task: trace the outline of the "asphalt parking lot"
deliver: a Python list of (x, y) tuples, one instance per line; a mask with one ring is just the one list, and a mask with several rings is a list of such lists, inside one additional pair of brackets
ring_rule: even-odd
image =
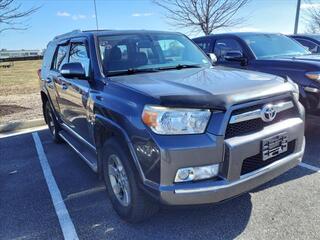
[[(127, 224), (120, 219), (113, 210), (108, 198), (103, 184), (83, 161), (65, 144), (56, 144), (52, 142), (48, 130), (44, 130), (11, 136), (1, 136), (0, 141), (0, 239), (135, 239), (285, 239), (320, 239), (320, 156), (319, 151), (320, 119), (313, 119), (308, 122), (307, 135), (307, 150), (303, 161), (305, 165), (296, 167), (278, 178), (252, 191), (232, 200), (216, 205), (187, 208), (162, 207), (159, 213), (149, 221), (134, 225)], [(39, 147), (34, 143), (37, 136), (43, 150), (44, 156), (39, 155)]]

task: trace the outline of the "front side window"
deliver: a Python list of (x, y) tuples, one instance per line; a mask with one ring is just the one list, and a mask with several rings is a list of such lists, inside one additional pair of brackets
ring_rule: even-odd
[(211, 41), (209, 40), (198, 40), (200, 41), (196, 41), (196, 44), (206, 53), (210, 53), (212, 49), (211, 46)]
[(196, 45), (185, 36), (178, 34), (154, 33), (143, 33), (142, 34), (112, 35), (99, 37), (99, 46), (102, 64), (105, 74), (111, 74), (118, 71), (124, 71), (132, 69), (145, 70), (151, 69), (160, 71), (171, 67), (185, 65), (196, 65), (200, 67), (210, 67), (211, 64), (207, 56), (200, 51)]
[(77, 63), (75, 62), (81, 63), (85, 71), (86, 75), (87, 78), (89, 75), (90, 60), (88, 55), (86, 47), (84, 43), (72, 43), (71, 45), (70, 52), (69, 63)]
[(62, 65), (66, 63), (67, 63), (67, 59), (68, 45), (62, 45), (58, 46), (53, 63), (52, 68), (52, 69), (57, 71), (61, 70)]
[(226, 53), (232, 51), (239, 51), (243, 54), (243, 50), (240, 44), (236, 40), (232, 39), (218, 39), (215, 44), (214, 51), (215, 56), (216, 54), (217, 59), (219, 62), (223, 62), (226, 61), (225, 58)]
[(255, 55), (257, 59), (261, 59), (272, 58), (282, 56), (288, 56), (305, 55), (311, 53), (294, 40), (290, 38), (280, 34), (256, 34), (254, 35), (248, 35), (241, 38), (246, 42), (246, 43)]

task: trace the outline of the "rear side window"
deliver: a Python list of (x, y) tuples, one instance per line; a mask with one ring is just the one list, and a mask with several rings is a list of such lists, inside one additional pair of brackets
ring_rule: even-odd
[(81, 63), (85, 71), (87, 77), (89, 76), (89, 72), (90, 62), (86, 47), (84, 43), (72, 43), (71, 45), (70, 52), (69, 63), (74, 63), (76, 62)]
[(217, 57), (218, 61), (222, 62), (226, 61), (224, 58), (224, 57), (228, 51), (239, 51), (243, 54), (243, 50), (241, 46), (236, 40), (232, 39), (219, 39), (218, 41), (217, 39), (214, 49), (214, 53)]
[(60, 71), (61, 68), (63, 64), (67, 63), (67, 59), (68, 45), (62, 45), (58, 46), (54, 59), (52, 66), (52, 69), (55, 70)]
[(52, 61), (54, 57), (56, 46), (54, 43), (50, 42), (47, 46), (47, 48), (44, 52), (44, 56), (43, 58), (41, 70), (41, 74), (45, 74), (50, 70), (52, 65)]

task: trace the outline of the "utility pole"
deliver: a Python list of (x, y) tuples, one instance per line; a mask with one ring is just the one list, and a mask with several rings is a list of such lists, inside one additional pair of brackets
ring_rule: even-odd
[(300, 12), (301, 0), (297, 0), (297, 7), (296, 12), (295, 23), (294, 30), (294, 34), (297, 34), (298, 32), (299, 18)]
[(96, 4), (96, 0), (93, 0), (94, 2), (95, 15), (96, 25), (96, 29), (99, 30), (98, 19), (97, 11)]

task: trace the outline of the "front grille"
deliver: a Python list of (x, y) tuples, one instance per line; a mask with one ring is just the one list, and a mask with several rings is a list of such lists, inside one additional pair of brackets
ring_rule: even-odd
[(260, 153), (254, 156), (248, 158), (243, 161), (241, 172), (241, 175), (243, 175), (259, 169), (264, 167), (287, 156), (293, 153), (295, 149), (295, 141), (292, 141), (288, 143), (288, 150), (285, 152), (273, 158), (269, 159), (265, 161), (262, 160), (262, 153)]
[[(255, 119), (247, 121), (231, 124), (228, 125), (225, 136), (226, 139), (238, 136), (249, 134), (263, 130), (264, 127), (268, 126), (281, 121), (291, 118), (298, 117), (298, 111), (296, 107), (296, 106), (292, 108), (284, 111), (277, 114), (276, 118), (271, 122), (265, 122), (261, 119)], [(238, 110), (235, 110), (232, 114), (232, 116), (247, 112), (253, 111), (254, 110), (261, 109), (265, 105), (263, 104), (259, 104), (261, 105), (257, 105)], [(283, 101), (287, 101), (290, 99), (284, 99), (286, 100), (281, 100)]]

